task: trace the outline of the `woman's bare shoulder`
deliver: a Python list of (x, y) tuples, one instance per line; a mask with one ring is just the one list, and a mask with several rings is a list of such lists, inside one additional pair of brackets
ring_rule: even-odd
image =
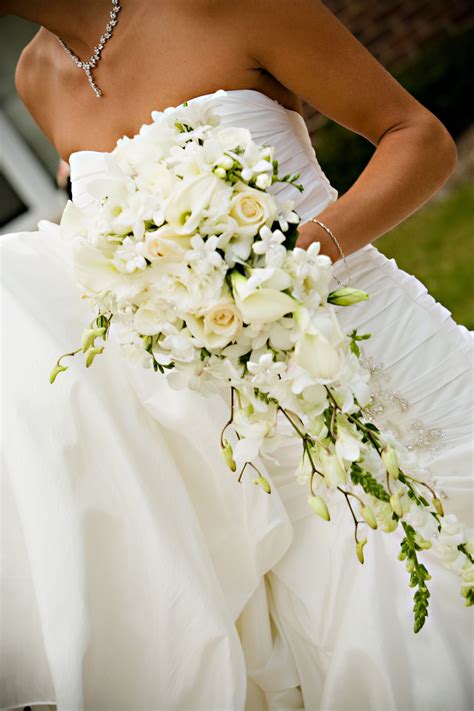
[(51, 84), (51, 77), (53, 73), (51, 40), (47, 31), (42, 27), (22, 51), (16, 66), (15, 77), (16, 90), (22, 101), (34, 119), (44, 131), (46, 124), (45, 119)]

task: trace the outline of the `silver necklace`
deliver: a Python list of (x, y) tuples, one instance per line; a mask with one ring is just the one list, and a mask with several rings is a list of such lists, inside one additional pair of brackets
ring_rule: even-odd
[(118, 0), (112, 0), (112, 8), (110, 12), (110, 19), (107, 24), (104, 32), (101, 36), (96, 46), (94, 47), (92, 55), (88, 61), (83, 61), (58, 37), (59, 42), (70, 58), (74, 61), (76, 65), (84, 71), (91, 87), (95, 94), (99, 99), (104, 94), (96, 84), (92, 75), (92, 71), (100, 59), (103, 48), (112, 35), (114, 28), (118, 21), (117, 17), (121, 7)]

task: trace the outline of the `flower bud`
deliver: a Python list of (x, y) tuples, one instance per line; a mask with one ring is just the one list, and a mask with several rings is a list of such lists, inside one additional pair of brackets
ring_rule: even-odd
[(398, 459), (395, 451), (392, 446), (388, 445), (382, 451), (381, 457), (388, 473), (394, 479), (398, 479), (399, 475), (399, 468)]
[(365, 563), (364, 562), (364, 557), (363, 548), (367, 542), (367, 538), (362, 539), (364, 540), (358, 541), (357, 540), (356, 547), (356, 553), (357, 557), (361, 564)]
[(226, 440), (224, 445), (221, 450), (224, 458), (227, 464), (231, 471), (235, 472), (237, 468), (236, 463), (233, 457), (233, 451), (230, 443)]
[(390, 533), (397, 529), (398, 525), (398, 520), (391, 518), (385, 522), (384, 528), (383, 526), (383, 531), (387, 533)]
[(68, 368), (67, 366), (63, 366), (59, 364), (57, 364), (53, 369), (50, 375), (49, 383), (53, 384), (58, 374), (67, 370)]
[(414, 536), (414, 540), (416, 543), (420, 548), (420, 549), (425, 550), (429, 549), (433, 546), (432, 545), (431, 541), (428, 540), (423, 537), (420, 533), (416, 532)]
[(330, 521), (330, 516), (328, 508), (325, 501), (323, 497), (317, 495), (308, 497), (308, 502), (315, 512), (318, 515), (326, 521)]
[(267, 494), (271, 493), (271, 488), (269, 483), (264, 476), (260, 476), (253, 480), (254, 485), (260, 485)]
[(434, 507), (439, 516), (444, 516), (444, 511), (441, 500), (438, 497), (434, 496), (432, 500), (433, 507)]
[(96, 355), (101, 354), (105, 348), (102, 346), (98, 347), (92, 347), (88, 349), (86, 360), (86, 366), (87, 368), (91, 366)]
[(407, 558), (406, 561), (405, 566), (407, 571), (410, 573), (415, 569), (415, 562), (413, 558)]
[(213, 171), (215, 176), (219, 178), (224, 179), (226, 176), (226, 170), (221, 166), (217, 166)]
[(378, 524), (374, 513), (372, 509), (368, 506), (363, 506), (360, 510), (361, 515), (369, 526), (374, 529), (377, 529)]
[(232, 157), (227, 155), (224, 155), (220, 161), (220, 165), (227, 170), (232, 168), (234, 163), (234, 161)]
[(344, 287), (329, 293), (327, 300), (328, 302), (336, 305), (345, 306), (351, 305), (367, 299), (369, 298), (368, 293), (361, 290)]
[(465, 546), (468, 552), (472, 555), (474, 555), (474, 540), (470, 539), (467, 539), (465, 543)]
[(397, 516), (401, 517), (403, 516), (403, 512), (400, 499), (400, 494), (397, 492), (390, 497), (390, 507), (391, 505), (393, 511), (397, 514)]
[(257, 176), (255, 183), (257, 188), (265, 190), (271, 183), (271, 179), (270, 176), (266, 173), (262, 173)]
[(85, 329), (82, 336), (81, 348), (84, 353), (93, 345), (96, 337), (103, 336), (105, 332), (105, 327), (94, 329)]

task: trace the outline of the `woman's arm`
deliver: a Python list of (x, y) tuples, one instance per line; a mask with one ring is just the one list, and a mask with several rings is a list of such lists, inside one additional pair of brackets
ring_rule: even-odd
[[(457, 156), (455, 143), (444, 125), (401, 86), (325, 6), (318, 0), (249, 0), (243, 4), (248, 12), (248, 33), (249, 51), (259, 66), (326, 116), (367, 139), (377, 148), (360, 176), (347, 192), (317, 215), (335, 234), (345, 254), (353, 252), (376, 239), (399, 223), (421, 206), (445, 182), (456, 166)], [(322, 250), (336, 260), (340, 258), (339, 252), (325, 231), (315, 223), (309, 222), (301, 226), (298, 246), (307, 247), (313, 241), (320, 240)]]

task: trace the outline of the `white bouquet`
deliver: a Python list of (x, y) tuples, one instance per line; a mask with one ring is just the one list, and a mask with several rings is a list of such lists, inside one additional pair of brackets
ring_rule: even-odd
[(122, 137), (107, 158), (106, 174), (89, 182), (87, 191), (95, 200), (83, 210), (69, 201), (61, 221), (62, 232), (71, 247), (77, 279), (84, 296), (90, 300), (94, 315), (78, 349), (59, 358), (51, 374), (51, 382), (66, 368), (62, 358), (84, 352), (87, 368), (102, 351), (113, 320), (126, 353), (143, 365), (165, 374), (172, 388), (186, 386), (206, 393), (229, 387), (231, 394), (230, 416), (221, 433), (221, 446), (225, 460), (240, 482), (246, 469), (254, 471), (253, 482), (269, 495), (272, 486), (258, 468), (258, 455), (274, 454), (288, 429), (301, 441), (301, 462), (294, 475), (308, 490), (308, 503), (317, 515), (328, 521), (333, 497), (343, 495), (353, 518), (356, 555), (363, 564), (368, 527), (389, 533), (401, 526), (404, 534), (399, 559), (405, 560), (414, 594), (415, 633), (422, 628), (428, 612), (428, 571), (418, 556), (429, 547), (461, 578), (461, 592), (468, 606), (474, 604), (474, 544), (454, 514), (444, 515), (441, 500), (411, 453), (388, 432), (381, 431), (363, 415), (370, 398), (368, 385), (369, 373), (359, 362), (359, 342), (371, 334), (342, 333), (335, 306), (345, 306), (369, 298), (365, 292), (346, 288), (330, 291), (332, 263), (315, 242), (306, 251), (295, 246), (300, 219), (291, 200), (280, 202), (272, 192), (274, 182), (287, 182), (302, 192), (298, 174), (280, 177), (273, 146), (256, 144), (247, 128), (221, 127), (213, 96), (205, 102), (190, 102), (152, 114), (153, 123), (143, 126), (134, 138)]

